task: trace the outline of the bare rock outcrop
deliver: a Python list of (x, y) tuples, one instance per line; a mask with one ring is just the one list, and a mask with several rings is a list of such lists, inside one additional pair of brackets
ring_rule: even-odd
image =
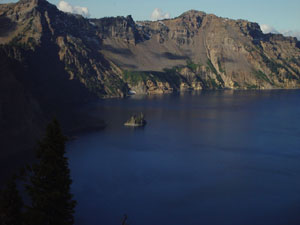
[[(48, 117), (58, 113), (70, 103), (79, 104), (96, 96), (101, 98), (124, 97), (131, 91), (141, 94), (163, 94), (177, 91), (209, 89), (259, 89), (300, 88), (300, 43), (296, 38), (275, 34), (263, 34), (258, 24), (243, 20), (233, 20), (194, 10), (190, 10), (175, 18), (158, 21), (141, 21), (135, 22), (131, 16), (96, 19), (88, 19), (81, 16), (62, 12), (45, 0), (21, 0), (16, 3), (0, 4), (0, 79), (1, 83), (0, 114), (1, 127), (20, 128), (15, 134), (19, 137), (26, 133), (25, 128), (32, 134), (38, 134)], [(14, 112), (18, 107), (22, 116), (7, 113), (10, 111)], [(33, 140), (35, 135), (26, 140)], [(15, 135), (8, 131), (4, 131), (8, 134)]]

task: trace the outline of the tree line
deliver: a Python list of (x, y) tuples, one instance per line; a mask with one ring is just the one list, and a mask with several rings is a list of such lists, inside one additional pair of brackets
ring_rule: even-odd
[[(65, 144), (67, 139), (63, 134), (58, 121), (55, 119), (47, 126), (45, 135), (38, 143), (36, 154), (38, 161), (32, 165), (26, 167), (23, 172), (12, 178), (0, 192), (0, 225), (70, 225), (74, 224), (74, 211), (76, 203), (70, 191), (72, 181), (70, 177), (70, 170), (68, 164), (68, 160), (65, 156)], [(20, 194), (20, 188), (25, 190)]]

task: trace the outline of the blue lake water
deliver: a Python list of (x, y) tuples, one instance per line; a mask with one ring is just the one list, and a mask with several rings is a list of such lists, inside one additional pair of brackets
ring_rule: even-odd
[[(128, 214), (128, 224), (133, 225), (259, 225), (300, 225), (300, 91), (289, 90), (287, 91), (212, 91), (148, 97), (136, 97), (120, 100), (115, 99), (102, 101), (87, 105), (84, 109), (94, 116), (105, 119), (108, 125), (105, 130), (80, 134), (76, 140), (69, 142), (67, 148), (73, 182), (72, 190), (78, 203), (76, 210), (76, 225), (115, 225), (120, 224), (124, 214)], [(143, 112), (148, 123), (145, 128), (136, 129), (123, 127), (123, 124), (132, 113)]]

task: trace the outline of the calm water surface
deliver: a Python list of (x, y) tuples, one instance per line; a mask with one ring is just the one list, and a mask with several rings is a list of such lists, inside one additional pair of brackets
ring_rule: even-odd
[[(73, 181), (72, 190), (78, 202), (76, 216), (76, 225), (120, 225), (124, 214), (128, 215), (129, 225), (245, 225), (300, 225), (300, 91), (220, 91), (149, 97), (136, 97), (123, 100), (107, 100), (88, 105), (83, 109), (106, 120), (109, 126), (102, 131), (80, 134), (76, 140), (69, 142), (67, 147)], [(148, 123), (145, 128), (135, 129), (123, 127), (123, 123), (135, 112), (144, 112)]]

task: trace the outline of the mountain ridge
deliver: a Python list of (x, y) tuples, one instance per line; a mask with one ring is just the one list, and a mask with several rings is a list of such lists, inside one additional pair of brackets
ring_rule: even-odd
[[(258, 24), (243, 20), (233, 20), (194, 10), (187, 11), (175, 18), (158, 21), (134, 21), (132, 17), (109, 17), (98, 19), (90, 19), (60, 11), (53, 5), (44, 0), (22, 0), (16, 3), (0, 4), (0, 50), (1, 86), (0, 111), (1, 139), (6, 140), (12, 137), (21, 138), (29, 127), (33, 135), (28, 147), (38, 135), (47, 120), (54, 115), (60, 114), (63, 108), (68, 108), (69, 104), (80, 104), (95, 98), (127, 97), (130, 91), (139, 94), (161, 94), (189, 90), (216, 89), (279, 89), (300, 87), (300, 43), (296, 38), (288, 37), (278, 34), (263, 34)], [(18, 109), (20, 115), (13, 113)], [(70, 110), (65, 113), (72, 115)]]

